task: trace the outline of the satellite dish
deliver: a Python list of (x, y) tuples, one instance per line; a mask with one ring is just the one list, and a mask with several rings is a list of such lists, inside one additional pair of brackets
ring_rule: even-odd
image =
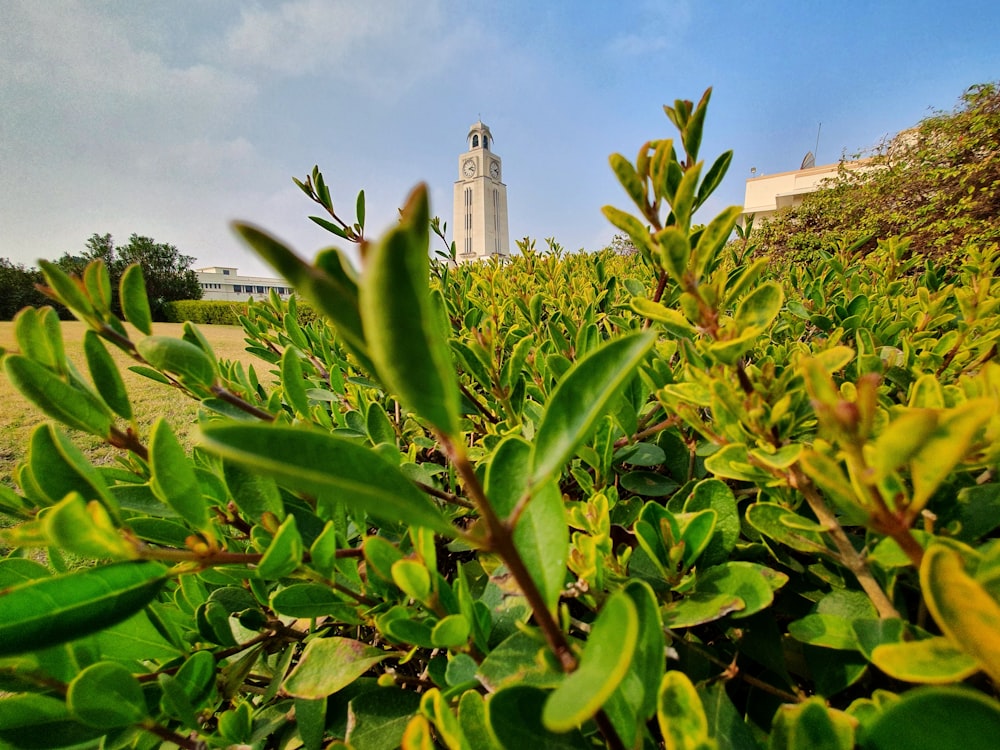
[(812, 151), (809, 151), (804, 157), (801, 163), (800, 170), (803, 170), (815, 167), (815, 157)]

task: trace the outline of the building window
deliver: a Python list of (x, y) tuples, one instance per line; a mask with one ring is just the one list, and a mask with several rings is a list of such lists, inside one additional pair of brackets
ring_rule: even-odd
[(265, 292), (265, 287), (263, 286), (256, 286), (256, 292), (259, 294), (264, 294)]
[(472, 189), (467, 187), (464, 192), (465, 217), (465, 238), (463, 254), (472, 254), (472, 233), (473, 221), (472, 208), (473, 200)]
[(229, 275), (230, 273), (231, 272), (227, 269), (223, 269), (222, 272), (223, 275)]
[(234, 284), (233, 287), (233, 292), (236, 293), (241, 293), (242, 291), (242, 285), (238, 285)]
[(483, 138), (483, 146), (484, 150), (489, 148), (488, 141), (488, 137), (484, 135)]
[(495, 253), (500, 254), (500, 226), (499, 195), (498, 190), (494, 189), (493, 192), (493, 211), (494, 225)]

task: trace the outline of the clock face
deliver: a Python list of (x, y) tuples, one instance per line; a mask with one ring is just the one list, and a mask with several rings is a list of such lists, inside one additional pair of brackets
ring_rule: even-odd
[(492, 161), (490, 167), (490, 175), (495, 179), (499, 178), (500, 170), (500, 166), (498, 162)]
[(463, 165), (463, 174), (467, 177), (471, 177), (475, 175), (476, 171), (476, 164), (475, 160), (471, 159), (467, 159)]

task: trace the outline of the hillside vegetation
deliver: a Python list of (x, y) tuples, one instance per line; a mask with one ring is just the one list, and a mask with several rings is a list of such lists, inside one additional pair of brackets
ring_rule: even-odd
[(882, 144), (874, 153), (857, 155), (871, 160), (864, 170), (842, 169), (826, 189), (807, 195), (800, 206), (783, 210), (758, 228), (754, 238), (759, 253), (786, 260), (809, 261), (819, 249), (831, 249), (836, 243), (861, 241), (862, 252), (872, 249), (877, 240), (905, 234), (911, 241), (910, 252), (919, 257), (929, 257), (955, 267), (970, 251), (1000, 241), (1000, 88), (995, 82), (970, 87), (953, 113), (939, 112)]
[[(128, 328), (114, 312), (107, 268), (95, 262), (76, 280), (54, 265), (44, 269), (49, 290), (86, 324), (84, 366), (73, 366), (53, 310), (28, 308), (14, 322), (16, 345), (2, 355), (4, 376), (50, 420), (34, 429), (14, 471), (16, 490), (0, 484), (0, 508), (10, 521), (0, 540), (12, 550), (0, 567), (0, 747), (203, 748), (407, 750), (631, 749), (754, 750), (988, 750), (1000, 735), (1000, 403), (998, 247), (965, 237), (965, 257), (915, 266), (910, 242), (889, 236), (860, 252), (847, 237), (790, 270), (728, 242), (741, 207), (694, 220), (729, 168), (731, 152), (706, 160), (699, 153), (710, 90), (696, 103), (680, 100), (665, 108), (672, 133), (609, 161), (633, 205), (603, 211), (638, 251), (632, 255), (524, 252), (508, 260), (465, 265), (430, 260), (431, 221), (426, 186), (414, 188), (395, 227), (380, 239), (364, 239), (363, 193), (355, 217), (333, 226), (341, 240), (360, 243), (365, 263), (359, 274), (336, 247), (307, 262), (269, 234), (244, 222), (235, 228), (320, 314), (300, 324), (297, 297), (253, 302), (240, 312), (249, 350), (268, 364), (254, 368), (221, 359), (196, 324), (185, 323), (179, 336), (153, 335), (141, 269), (134, 265), (121, 276), (120, 297)], [(163, 390), (162, 417), (142, 424), (109, 346)], [(76, 446), (83, 433), (115, 449), (117, 464), (97, 466)], [(184, 443), (179, 399), (199, 403), (195, 447)], [(300, 186), (333, 215), (331, 195), (318, 169)]]

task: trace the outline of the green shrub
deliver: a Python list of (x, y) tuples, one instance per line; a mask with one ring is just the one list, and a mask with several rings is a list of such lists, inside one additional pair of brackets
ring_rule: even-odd
[[(249, 301), (241, 303), (215, 300), (188, 300), (168, 302), (164, 304), (166, 322), (179, 323), (189, 322), (199, 325), (241, 325), (241, 319), (246, 313)], [(300, 325), (305, 325), (316, 321), (317, 316), (314, 308), (308, 304), (300, 303), (296, 306), (296, 318)]]
[(968, 252), (1000, 241), (1000, 135), (1000, 83), (987, 83), (968, 88), (954, 113), (938, 112), (865, 156), (870, 162), (865, 170), (842, 170), (830, 187), (808, 195), (800, 206), (782, 211), (760, 226), (754, 238), (760, 252), (787, 260), (810, 262), (817, 248), (829, 249), (832, 243), (846, 238), (850, 242), (864, 238), (863, 250), (874, 248), (876, 239), (903, 234), (911, 237), (913, 254), (959, 266)]
[[(644, 143), (633, 163), (616, 153), (610, 162), (637, 211), (604, 210), (638, 253), (541, 254), (529, 242), (511, 260), (460, 266), (430, 262), (427, 189), (416, 188), (387, 236), (367, 243), (365, 273), (356, 275), (340, 250), (328, 250), (311, 266), (262, 231), (240, 223), (239, 231), (323, 316), (300, 324), (297, 298), (255, 301), (240, 319), (253, 350), (275, 365), (268, 374), (218, 360), (193, 323), (179, 340), (151, 335), (141, 273), (126, 272), (121, 291), (125, 316), (143, 335), (132, 341), (109, 308), (99, 267), (82, 287), (53, 266), (46, 280), (95, 332), (86, 342), (90, 379), (67, 365), (52, 311), (22, 311), (16, 327), (20, 350), (2, 359), (9, 380), (54, 421), (38, 427), (16, 472), (17, 492), (0, 487), (0, 505), (16, 524), (2, 533), (14, 553), (0, 562), (0, 741), (10, 746), (196, 747), (613, 748), (990, 747), (1000, 726), (992, 681), (1000, 679), (998, 578), (1000, 382), (996, 247), (974, 248), (948, 281), (932, 265), (916, 275), (906, 242), (888, 237), (864, 258), (846, 240), (808, 266), (775, 279), (764, 258), (747, 262), (727, 243), (739, 206), (697, 226), (692, 218), (722, 179), (732, 155), (724, 153), (706, 169), (698, 154), (709, 93), (697, 104), (679, 100), (665, 110), (680, 136)], [(140, 371), (203, 405), (195, 448), (181, 446), (167, 416), (141, 435), (104, 344), (128, 351)], [(67, 429), (93, 433), (122, 450), (120, 465), (94, 468), (76, 449)], [(301, 186), (333, 213), (328, 191), (317, 169)], [(345, 241), (363, 241), (363, 197), (357, 221), (332, 224)], [(34, 547), (48, 551), (48, 566), (22, 556)], [(96, 564), (67, 571), (68, 552)]]

